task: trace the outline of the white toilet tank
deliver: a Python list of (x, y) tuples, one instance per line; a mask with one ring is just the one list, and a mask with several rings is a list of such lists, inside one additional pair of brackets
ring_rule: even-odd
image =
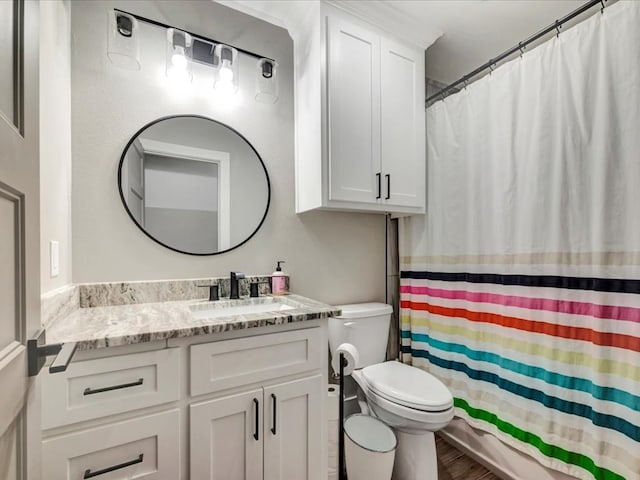
[(343, 343), (349, 343), (355, 346), (359, 354), (359, 362), (356, 368), (362, 368), (385, 361), (391, 314), (393, 310), (391, 306), (383, 303), (363, 303), (338, 306), (343, 312), (339, 317), (329, 317), (328, 322), (330, 350), (333, 357), (336, 348)]

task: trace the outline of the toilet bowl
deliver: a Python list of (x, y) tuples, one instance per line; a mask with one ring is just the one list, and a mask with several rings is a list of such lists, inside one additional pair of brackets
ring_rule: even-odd
[(393, 361), (373, 365), (354, 372), (352, 376), (365, 395), (371, 413), (393, 429), (397, 438), (397, 445), (392, 480), (437, 480), (437, 463), (434, 432), (445, 427), (453, 417), (453, 399), (447, 388), (437, 379), (424, 370)]
[(369, 406), (375, 415), (391, 427), (415, 434), (426, 430), (434, 432), (443, 428), (450, 422), (453, 416), (453, 399), (447, 388), (437, 379), (428, 373), (417, 368), (394, 361), (390, 361), (373, 365), (354, 372), (352, 376), (365, 395)]
[(389, 305), (371, 303), (340, 306), (343, 315), (329, 319), (329, 337), (332, 356), (340, 343), (350, 343), (356, 347), (360, 359), (352, 375), (360, 390), (359, 396), (365, 398), (369, 412), (393, 429), (398, 441), (393, 470), (393, 480), (437, 480), (437, 467), (434, 432), (445, 427), (453, 417), (453, 399), (451, 393), (441, 381), (426, 371), (395, 361), (384, 362), (391, 310)]

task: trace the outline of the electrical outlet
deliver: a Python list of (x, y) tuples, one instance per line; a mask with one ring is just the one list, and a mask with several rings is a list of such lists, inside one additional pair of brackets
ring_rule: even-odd
[(50, 274), (51, 278), (57, 277), (60, 273), (59, 250), (59, 241), (50, 241)]

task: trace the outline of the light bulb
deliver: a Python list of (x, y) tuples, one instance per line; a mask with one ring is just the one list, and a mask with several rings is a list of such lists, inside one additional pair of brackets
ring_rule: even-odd
[(173, 66), (177, 69), (182, 70), (186, 70), (187, 64), (187, 59), (185, 55), (185, 48), (181, 46), (176, 46), (173, 54), (171, 58), (171, 62)]
[(225, 83), (229, 83), (233, 82), (234, 73), (231, 67), (230, 61), (225, 59), (226, 60), (222, 60), (222, 64), (219, 71), (219, 81)]
[(216, 91), (220, 92), (221, 93), (230, 94), (235, 93), (235, 86), (233, 83), (234, 82), (218, 80), (220, 81), (216, 82), (215, 87)]
[(167, 72), (168, 78), (177, 83), (187, 83), (191, 82), (191, 77), (189, 73), (185, 70), (174, 67), (171, 67)]

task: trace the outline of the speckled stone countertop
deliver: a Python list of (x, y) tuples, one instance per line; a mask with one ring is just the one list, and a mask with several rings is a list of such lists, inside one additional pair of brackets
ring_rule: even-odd
[[(280, 296), (265, 295), (259, 298), (243, 298), (239, 300), (222, 300), (214, 302), (199, 300), (189, 300), (80, 308), (69, 315), (54, 322), (47, 330), (47, 343), (78, 342), (78, 350), (85, 350), (118, 346), (200, 335), (214, 334), (229, 331), (321, 319), (341, 314), (340, 309), (317, 301), (293, 294)], [(214, 310), (241, 305), (246, 306), (260, 305), (271, 304), (275, 307), (273, 311), (224, 316)], [(276, 311), (283, 304), (290, 309)]]

